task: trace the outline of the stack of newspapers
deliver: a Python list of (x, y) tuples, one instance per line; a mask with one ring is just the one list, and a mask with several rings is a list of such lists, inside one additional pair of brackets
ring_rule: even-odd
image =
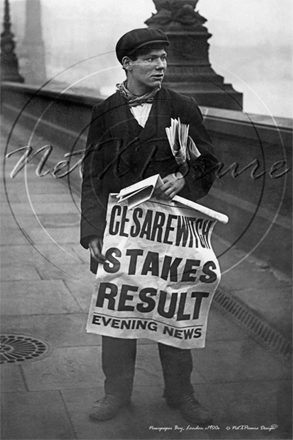
[[(128, 187), (122, 189), (119, 194), (116, 194), (116, 198), (118, 199), (118, 203), (128, 201), (128, 208), (132, 209), (140, 204), (149, 200), (154, 196), (154, 190), (158, 187), (163, 183), (161, 178), (158, 174), (147, 178)], [(228, 223), (228, 217), (223, 214), (184, 198), (176, 195), (171, 202), (174, 206), (179, 205), (191, 208), (196, 210), (206, 215), (223, 223)]]
[(170, 146), (172, 153), (174, 156), (178, 165), (183, 165), (187, 160), (199, 158), (200, 153), (193, 140), (189, 135), (189, 125), (181, 123), (180, 117), (177, 119), (171, 119), (171, 126), (165, 128), (167, 136)]
[[(170, 147), (173, 154), (178, 165), (184, 165), (187, 161), (197, 159), (201, 154), (189, 134), (189, 125), (181, 123), (180, 117), (177, 119), (171, 119), (171, 126), (165, 128)], [(159, 174), (147, 178), (128, 187), (121, 190), (119, 194), (116, 195), (118, 202), (128, 201), (128, 208), (131, 209), (140, 204), (149, 200), (154, 197), (155, 189), (161, 186), (163, 182)], [(172, 201), (197, 209), (212, 216), (212, 211), (195, 203), (178, 196), (175, 196)], [(221, 213), (219, 218), (223, 221)]]

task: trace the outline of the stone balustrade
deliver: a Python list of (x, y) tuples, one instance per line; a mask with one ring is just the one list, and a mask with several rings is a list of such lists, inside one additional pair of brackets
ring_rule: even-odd
[[(224, 226), (218, 225), (216, 232), (222, 239), (223, 245), (218, 251), (218, 255), (224, 255), (232, 247), (237, 247), (263, 260), (269, 265), (289, 275), (291, 268), (291, 206), (292, 183), (291, 179), (292, 127), (292, 119), (276, 118), (216, 108), (201, 107), (205, 122), (213, 140), (220, 164), (217, 170), (217, 179), (209, 195), (203, 199), (200, 203), (227, 214), (231, 220)], [(11, 152), (15, 147), (13, 139), (13, 131), (16, 126), (24, 126), (34, 132), (41, 134), (47, 144), (61, 146), (65, 154), (83, 150), (93, 105), (99, 103), (104, 98), (72, 93), (66, 93), (14, 83), (2, 83), (2, 112), (14, 121), (7, 152)], [(35, 152), (44, 145), (34, 145), (32, 134), (30, 142)], [(81, 155), (76, 155), (74, 161), (80, 159)]]

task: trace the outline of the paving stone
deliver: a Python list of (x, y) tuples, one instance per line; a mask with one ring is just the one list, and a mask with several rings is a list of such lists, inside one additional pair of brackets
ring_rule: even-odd
[(221, 282), (226, 289), (230, 291), (253, 295), (259, 289), (271, 289), (273, 284), (276, 288), (289, 286), (285, 281), (281, 282), (274, 276), (274, 272), (269, 268), (262, 268), (253, 263), (248, 262), (250, 261), (245, 261), (238, 266), (234, 268), (226, 274), (223, 275)]
[(138, 346), (141, 345), (146, 345), (155, 344), (155, 345), (157, 344), (156, 341), (155, 341), (148, 339), (140, 338), (142, 339), (138, 339), (137, 342)]
[(6, 200), (1, 204), (1, 216), (7, 216), (11, 218), (12, 219), (13, 219), (12, 212), (11, 214), (11, 209), (9, 205)]
[(42, 225), (44, 228), (48, 228), (79, 227), (80, 221), (80, 216), (81, 215), (72, 213), (68, 214), (53, 214), (45, 213), (47, 214), (42, 214), (38, 215), (39, 220)]
[(4, 234), (5, 234), (6, 228), (18, 228), (18, 226), (14, 219), (12, 214), (11, 213), (11, 212), (3, 214), (5, 213), (1, 212), (1, 233)]
[[(93, 386), (102, 386), (104, 381), (104, 377), (101, 366), (101, 347), (94, 346), (84, 347), (71, 347), (57, 348), (47, 357), (37, 362), (23, 365), (23, 370), (29, 390), (79, 388), (85, 388)], [(147, 387), (155, 385), (159, 387), (163, 387), (163, 377), (156, 344), (138, 345), (135, 378), (135, 386), (140, 386)], [(195, 368), (192, 377), (193, 383), (203, 383), (204, 379)]]
[(134, 388), (142, 385), (148, 387), (154, 386), (163, 387), (163, 378), (161, 365), (159, 359), (159, 355), (157, 347), (157, 344), (154, 344), (150, 346), (149, 345), (137, 347), (137, 352), (135, 372), (134, 383)]
[[(15, 157), (14, 163), (9, 163), (10, 157), (5, 163), (5, 170), (6, 186), (11, 188), (18, 187), (22, 185), (25, 191), (32, 189), (36, 186), (42, 187), (44, 190), (48, 187), (57, 187), (59, 184), (54, 177), (50, 175), (50, 173), (41, 177), (36, 174), (37, 168), (32, 162), (28, 164), (21, 170), (16, 170), (15, 165), (18, 159)], [(46, 167), (43, 171), (45, 172), (50, 168)]]
[(5, 233), (1, 231), (1, 244), (4, 245), (9, 245), (13, 246), (18, 245), (24, 245), (28, 244), (28, 241), (24, 234), (22, 233), (20, 229), (14, 227), (12, 228), (5, 228)]
[(18, 240), (19, 244), (22, 244), (19, 239), (24, 239), (27, 243), (29, 242), (25, 234), (22, 229), (21, 225), (18, 223), (13, 224), (15, 220), (10, 220), (10, 225), (3, 226), (5, 225), (1, 224), (0, 230), (1, 238), (1, 244), (6, 245), (10, 242), (13, 237), (14, 240)]
[[(62, 390), (62, 394), (70, 415), (75, 430), (79, 439), (95, 439), (99, 440), (114, 439), (164, 439), (168, 440), (173, 439), (187, 439), (204, 440), (210, 438), (208, 432), (204, 430), (192, 430), (187, 428), (193, 425), (184, 421), (180, 415), (179, 411), (171, 409), (166, 405), (162, 395), (163, 390), (159, 387), (146, 387), (142, 388), (136, 387), (133, 393), (132, 402), (131, 406), (121, 409), (116, 418), (101, 423), (92, 421), (88, 418), (88, 414), (94, 401), (103, 396), (103, 388), (96, 388), (79, 390), (79, 389)], [(178, 427), (184, 428), (184, 431), (180, 431)]]
[(62, 281), (55, 280), (47, 281), (42, 280), (40, 281), (8, 281), (2, 283), (2, 292), (1, 311), (2, 315), (17, 315), (40, 314), (53, 314), (72, 313), (81, 312), (80, 308), (65, 286)]
[[(61, 208), (62, 213), (63, 211), (63, 203), (67, 204), (80, 206), (80, 197), (75, 194), (71, 194), (68, 190), (67, 193), (61, 193), (57, 194), (53, 193), (49, 194), (46, 191), (45, 195), (41, 194), (32, 194), (31, 197), (33, 203), (47, 203), (56, 205), (56, 209), (57, 208), (57, 204), (59, 204), (59, 212)], [(59, 187), (59, 182), (58, 185)]]
[[(5, 228), (5, 235), (2, 233), (2, 244), (5, 245), (11, 244), (12, 245), (28, 244), (29, 243), (35, 246), (42, 245), (52, 245), (54, 244), (61, 247), (70, 243), (70, 242), (75, 243), (79, 240), (79, 233), (77, 227), (59, 227), (53, 228), (43, 227), (36, 221), (38, 220), (32, 218), (32, 222), (30, 222), (30, 226), (24, 225), (20, 222), (14, 226)], [(34, 227), (31, 227), (33, 222)]]
[(16, 217), (16, 222), (10, 212), (2, 216), (1, 229), (5, 228), (2, 234), (3, 236), (2, 245), (8, 245), (11, 241), (11, 237), (15, 236), (15, 239), (19, 237), (23, 240), (20, 244), (27, 244), (28, 242), (21, 231), (22, 228), (24, 232), (33, 242), (35, 246), (46, 248), (51, 245), (54, 247), (52, 249), (54, 253), (58, 250), (58, 246), (63, 247), (70, 247), (70, 242), (72, 242), (72, 252), (78, 258), (83, 261), (89, 262), (89, 252), (83, 248), (79, 243), (79, 228), (80, 216), (71, 214), (51, 214), (35, 216), (33, 212), (29, 212), (27, 216), (23, 215)]
[[(72, 196), (68, 193), (60, 193), (56, 195), (54, 192), (50, 193), (49, 194), (46, 190), (46, 194), (34, 193), (28, 193), (33, 203), (40, 203), (44, 202), (44, 196), (46, 203), (57, 203), (61, 204), (66, 203), (72, 203)], [(26, 200), (28, 200), (28, 196), (26, 192), (25, 186), (21, 193), (13, 192), (9, 192), (9, 199), (11, 203), (22, 203)], [(75, 199), (77, 204), (79, 200), (77, 196), (74, 196), (74, 201)], [(5, 191), (1, 194), (5, 195)]]
[(35, 244), (42, 244), (47, 243), (49, 244), (56, 243), (59, 245), (71, 243), (76, 243), (79, 239), (79, 230), (77, 227), (51, 228), (44, 228), (46, 229), (40, 227), (36, 228), (31, 228), (33, 229), (24, 228), (25, 233), (30, 237), (31, 241)]
[(26, 390), (25, 386), (21, 372), (21, 366), (18, 364), (2, 364), (0, 369), (1, 377), (1, 392), (11, 392), (24, 391)]
[[(156, 343), (150, 346), (148, 345), (142, 346), (138, 346), (137, 351), (136, 367), (135, 376), (134, 386), (140, 386), (147, 387), (157, 385), (163, 387), (164, 384), (163, 379), (162, 369), (159, 357), (158, 347)], [(192, 383), (205, 383), (205, 379), (199, 373), (195, 368), (192, 373)]]
[(71, 244), (71, 247), (75, 254), (84, 262), (88, 264), (88, 268), (90, 264), (90, 253), (88, 249), (84, 249), (79, 243), (77, 244)]
[(82, 261), (71, 247), (70, 244), (65, 243), (59, 246), (57, 243), (31, 245), (27, 242), (23, 245), (4, 245), (0, 246), (1, 258), (1, 266), (22, 265), (25, 260), (25, 264), (32, 264), (36, 267), (43, 268), (50, 265), (50, 260), (54, 265), (67, 264), (75, 264)]
[[(222, 273), (222, 282), (226, 281), (226, 276), (230, 277), (231, 273), (236, 275), (238, 270), (243, 270), (247, 275), (249, 272), (254, 270), (255, 262), (246, 252), (239, 248), (237, 244), (233, 244), (230, 242), (218, 237), (214, 234), (212, 241), (214, 250), (217, 257), (218, 258)], [(246, 277), (240, 279), (241, 283), (247, 279)], [(218, 246), (218, 242), (222, 242), (220, 246)]]
[(4, 189), (0, 190), (0, 199), (2, 207), (5, 203), (6, 203), (7, 199), (6, 195), (4, 190), (2, 190)]
[(7, 188), (17, 188), (21, 186), (23, 187), (24, 191), (28, 192), (27, 191), (34, 188), (35, 186), (42, 187), (43, 190), (49, 187), (53, 188), (58, 186), (58, 182), (51, 176), (49, 174), (45, 176), (41, 177), (37, 176), (36, 171), (36, 167), (31, 163), (27, 164), (22, 170), (16, 170), (15, 165), (18, 159), (15, 157), (14, 163), (10, 162), (10, 159), (5, 161), (5, 182)]
[(0, 245), (1, 259), (1, 267), (8, 265), (9, 266), (15, 264), (22, 264), (24, 260), (27, 263), (33, 263), (34, 260), (32, 255), (33, 253), (33, 248), (28, 242), (23, 245)]
[(290, 340), (292, 336), (292, 316), (288, 313), (284, 313), (284, 310), (292, 310), (292, 289), (288, 285), (286, 288), (286, 283), (279, 283), (275, 290), (275, 294), (269, 293), (267, 288), (258, 288), (254, 290), (236, 292), (230, 291), (229, 293), (240, 299), (242, 301), (249, 304), (250, 308), (259, 315), (263, 314), (269, 323), (270, 323), (282, 333), (287, 335)]
[(83, 280), (75, 280), (65, 279), (65, 283), (71, 293), (75, 298), (82, 309), (84, 313), (88, 313), (90, 306), (92, 295), (94, 290), (95, 276), (87, 270), (86, 275), (88, 279), (86, 282)]
[[(32, 163), (27, 164), (24, 168), (20, 169), (16, 165), (20, 158), (22, 154), (15, 154), (6, 159), (5, 164), (5, 175), (7, 179), (8, 184), (12, 186), (18, 186), (19, 184), (23, 184), (33, 182), (37, 179), (41, 179), (36, 175), (36, 169)], [(10, 150), (9, 152), (8, 154), (10, 154)]]
[(89, 278), (88, 273), (88, 265), (82, 263), (75, 260), (74, 264), (65, 264), (59, 263), (55, 264), (51, 261), (52, 264), (45, 262), (47, 263), (42, 262), (37, 265), (37, 269), (42, 279), (47, 280), (56, 279), (73, 280), (74, 283), (80, 281), (86, 285)]
[(1, 272), (1, 280), (4, 281), (10, 281), (31, 280), (39, 280), (41, 279), (37, 271), (34, 266), (30, 265), (17, 265), (19, 266), (14, 265), (13, 267), (9, 266), (2, 267)]
[(233, 267), (232, 269), (222, 273), (220, 288), (237, 298), (251, 309), (258, 315), (264, 317), (264, 320), (274, 327), (290, 339), (292, 334), (292, 295), (291, 280), (285, 275), (275, 271), (263, 262), (251, 255), (234, 268), (233, 265), (237, 259), (245, 258), (245, 254), (242, 250), (232, 249), (229, 253), (224, 256), (225, 263), (224, 266)]
[(14, 212), (19, 215), (22, 215), (26, 213), (35, 212), (37, 215), (42, 214), (60, 214), (60, 210), (64, 214), (70, 213), (79, 215), (79, 211), (77, 206), (71, 200), (67, 202), (63, 202), (61, 207), (59, 203), (46, 202), (46, 193), (44, 193), (43, 202), (37, 202), (33, 203), (33, 196), (30, 205), (29, 201), (21, 203), (13, 203), (12, 206)]
[(50, 244), (37, 244), (36, 248), (43, 256), (50, 260), (55, 264), (61, 264), (59, 263), (68, 264), (72, 264), (80, 262), (83, 262), (83, 258), (79, 256), (79, 254), (75, 252), (75, 245), (70, 243), (65, 243), (59, 244), (54, 243)]
[[(204, 378), (208, 382), (216, 383), (223, 382), (231, 382), (256, 381), (269, 379), (273, 380), (280, 379), (287, 379), (291, 377), (291, 373), (290, 368), (286, 366), (269, 352), (250, 339), (244, 339), (237, 341), (229, 341), (228, 345), (226, 341), (215, 341), (207, 343), (205, 349), (193, 350), (194, 367)], [(211, 358), (215, 362), (210, 362)]]
[(247, 339), (248, 335), (228, 318), (228, 317), (219, 313), (216, 308), (212, 305), (209, 313), (207, 330), (206, 341), (207, 344), (214, 341)]
[[(232, 440), (239, 439), (258, 439), (262, 440), (268, 438), (279, 440), (292, 438), (291, 426), (292, 404), (291, 397), (292, 381), (247, 381), (243, 383), (225, 383), (202, 385), (197, 385), (197, 391), (201, 401), (207, 405), (206, 395), (213, 415), (213, 423), (221, 428), (217, 433), (216, 439)], [(275, 424), (277, 429), (273, 429), (269, 432), (262, 427), (270, 427)], [(254, 428), (259, 429), (248, 429), (247, 427)], [(226, 429), (227, 425), (230, 429)]]
[(89, 347), (73, 347), (55, 348), (49, 356), (37, 362), (22, 365), (27, 384), (30, 391), (53, 390), (71, 388), (89, 388), (103, 385), (104, 379), (101, 366), (100, 351), (100, 347), (94, 346)]
[(67, 414), (67, 412), (59, 392), (51, 391), (37, 393), (22, 392), (12, 393), (2, 393), (2, 415), (1, 438), (4, 440), (18, 440), (16, 439), (37, 440), (46, 439), (50, 440), (65, 439), (75, 439), (76, 437)]
[(227, 242), (221, 239), (218, 234), (217, 227), (218, 226), (216, 223), (216, 225), (213, 232), (211, 240), (212, 247), (219, 260), (221, 266), (221, 268), (224, 263), (222, 256), (227, 250), (228, 246), (229, 246)]
[[(28, 188), (25, 187), (25, 181), (24, 179), (16, 181), (8, 180), (11, 178), (6, 178), (7, 190), (8, 195), (11, 193), (25, 190), (31, 195), (37, 194), (41, 195), (46, 194), (55, 194), (56, 198), (60, 195), (66, 195), (70, 194), (69, 188), (64, 184), (59, 184), (60, 180), (56, 181), (51, 179), (50, 181), (42, 182), (41, 178), (37, 178), (37, 175), (36, 178), (28, 184)], [(8, 173), (5, 175), (9, 177)]]
[(28, 232), (32, 229), (37, 228), (43, 229), (50, 228), (79, 227), (80, 220), (80, 216), (74, 213), (68, 214), (48, 214), (41, 214), (31, 211), (27, 212), (29, 213), (18, 215), (15, 220), (10, 213), (4, 215), (2, 212), (1, 219), (1, 228), (5, 234), (5, 228), (11, 228), (11, 229), (20, 227), (25, 228)]
[[(205, 430), (194, 430), (188, 429), (193, 425), (181, 417), (180, 412), (167, 406), (162, 396), (164, 390), (157, 387), (150, 387), (148, 388), (135, 388), (133, 395), (133, 406), (131, 410), (132, 419), (128, 425), (128, 429), (130, 433), (131, 438), (135, 438), (135, 433), (137, 433), (137, 438), (156, 439), (200, 439), (202, 440), (210, 438), (208, 434)], [(160, 430), (160, 428), (168, 428), (165, 430)]]
[(16, 328), (19, 334), (29, 335), (32, 337), (36, 337), (48, 343), (52, 348), (75, 346), (88, 346), (101, 345), (101, 336), (94, 334), (90, 334), (86, 332), (86, 328), (87, 314), (79, 313), (74, 314), (50, 315), (33, 315), (11, 316), (3, 316), (1, 319), (1, 332), (6, 333), (15, 332)]

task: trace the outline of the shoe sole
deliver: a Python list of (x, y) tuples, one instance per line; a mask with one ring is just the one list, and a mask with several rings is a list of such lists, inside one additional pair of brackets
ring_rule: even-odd
[[(183, 416), (182, 412), (180, 411), (182, 418), (187, 421), (191, 423), (196, 424), (200, 426), (205, 427), (205, 426), (213, 424), (213, 420), (212, 418), (204, 422), (195, 421), (187, 418)], [(175, 409), (180, 410), (180, 405), (181, 404), (173, 403), (166, 401), (167, 406), (171, 408), (177, 410)]]
[(118, 408), (117, 412), (109, 416), (109, 415), (102, 416), (98, 416), (94, 414), (89, 414), (89, 419), (96, 422), (100, 422), (110, 420), (114, 418), (119, 414), (120, 410), (121, 410), (125, 407), (127, 407), (131, 405), (131, 402), (128, 402), (122, 405)]
[(91, 421), (100, 422), (101, 422), (113, 419), (114, 418), (118, 415), (119, 411), (116, 414), (109, 416), (102, 417), (102, 416), (99, 417), (91, 414), (90, 413), (89, 418)]

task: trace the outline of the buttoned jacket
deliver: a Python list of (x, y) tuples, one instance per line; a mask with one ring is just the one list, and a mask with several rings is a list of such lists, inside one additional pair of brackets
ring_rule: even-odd
[[(155, 97), (148, 119), (144, 128), (140, 126), (132, 114), (126, 99), (117, 92), (98, 105), (94, 107), (89, 128), (86, 151), (83, 163), (83, 174), (81, 208), (81, 245), (87, 249), (89, 238), (93, 236), (103, 237), (106, 221), (107, 204), (109, 193), (118, 193), (121, 189), (158, 173), (162, 178), (169, 174), (183, 170), (178, 167), (170, 148), (165, 129), (171, 125), (171, 118), (176, 119), (180, 118), (181, 122), (189, 125), (189, 133), (201, 154), (199, 158), (188, 161), (188, 171), (184, 170), (185, 180), (185, 186), (178, 195), (196, 201), (207, 194), (214, 180), (217, 163), (211, 139), (204, 125), (201, 113), (194, 99), (177, 93), (169, 89), (162, 87)], [(91, 271), (96, 271), (96, 265), (92, 260), (91, 265)]]

